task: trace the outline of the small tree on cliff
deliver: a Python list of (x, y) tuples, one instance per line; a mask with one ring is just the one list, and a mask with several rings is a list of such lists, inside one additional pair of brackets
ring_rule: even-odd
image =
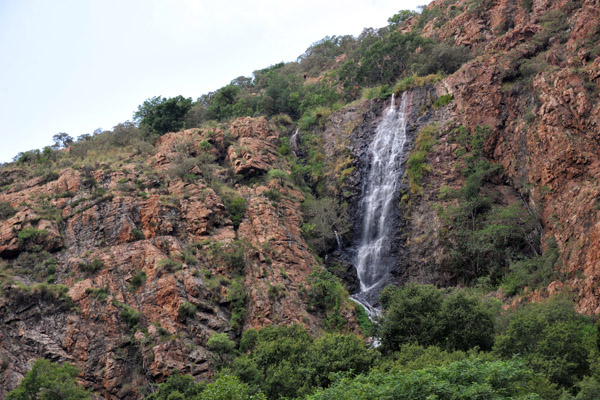
[(160, 134), (180, 130), (184, 125), (184, 119), (187, 113), (192, 108), (192, 99), (180, 95), (169, 99), (158, 96), (146, 100), (142, 105), (138, 106), (138, 110), (133, 115), (134, 121), (139, 123), (152, 129)]

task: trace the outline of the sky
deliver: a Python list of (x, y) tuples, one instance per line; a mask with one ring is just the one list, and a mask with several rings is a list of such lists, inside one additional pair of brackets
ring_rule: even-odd
[(385, 26), (389, 17), (403, 9), (414, 9), (430, 0), (282, 0), (0, 0), (0, 147), (0, 162), (7, 162), (20, 152), (51, 145), (53, 135), (64, 131), (73, 137), (92, 132), (98, 128), (109, 129), (121, 122), (131, 120), (133, 113), (145, 99), (159, 95), (166, 97), (181, 95), (195, 99), (204, 94), (222, 87), (238, 76), (251, 76), (253, 71), (284, 61), (293, 61), (313, 43), (327, 36), (351, 34), (357, 36), (364, 28)]

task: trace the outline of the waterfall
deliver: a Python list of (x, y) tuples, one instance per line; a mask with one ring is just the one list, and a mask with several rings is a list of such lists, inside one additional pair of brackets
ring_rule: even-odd
[(334, 230), (336, 240), (338, 248), (338, 251), (342, 252), (342, 244), (338, 233), (337, 230)]
[(393, 95), (391, 102), (376, 130), (375, 135), (368, 149), (369, 162), (367, 178), (363, 185), (363, 195), (360, 205), (360, 214), (362, 218), (362, 233), (354, 263), (360, 283), (360, 292), (355, 294), (351, 298), (365, 307), (370, 317), (378, 315), (379, 311), (374, 305), (377, 301), (378, 293), (386, 283), (393, 263), (391, 249), (394, 233), (397, 228), (395, 218), (393, 218), (394, 209), (397, 205), (397, 188), (401, 178), (401, 165), (406, 139), (406, 93), (403, 93), (399, 109), (395, 105), (395, 100)]
[(298, 127), (292, 136), (291, 135), (290, 142), (290, 146), (291, 144), (293, 154), (296, 156), (297, 144), (297, 136), (299, 132), (299, 131)]

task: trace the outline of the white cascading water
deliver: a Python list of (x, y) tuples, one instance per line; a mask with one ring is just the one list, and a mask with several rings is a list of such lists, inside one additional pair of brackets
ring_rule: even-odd
[(392, 216), (393, 208), (397, 206), (397, 188), (401, 178), (400, 164), (403, 156), (406, 139), (406, 120), (405, 111), (407, 100), (404, 92), (400, 106), (396, 108), (393, 95), (390, 107), (386, 110), (368, 150), (370, 163), (368, 177), (363, 187), (363, 197), (361, 202), (362, 228), (362, 236), (359, 244), (354, 262), (360, 283), (360, 292), (353, 295), (351, 299), (363, 305), (371, 318), (379, 315), (379, 310), (372, 305), (376, 303), (378, 293), (388, 280), (391, 266), (391, 262), (385, 259), (390, 256), (392, 240), (396, 228)]
[(297, 153), (296, 155), (297, 145), (297, 138), (299, 131), (298, 127), (292, 136), (291, 136), (290, 140), (290, 144), (293, 152), (296, 157)]

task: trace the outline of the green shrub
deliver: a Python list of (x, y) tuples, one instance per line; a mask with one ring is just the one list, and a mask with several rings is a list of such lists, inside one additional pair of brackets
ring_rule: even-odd
[(186, 319), (194, 317), (197, 311), (197, 307), (193, 304), (189, 302), (186, 301), (181, 304), (178, 309), (178, 314), (181, 319), (185, 321)]
[(181, 375), (178, 371), (174, 371), (165, 382), (158, 384), (156, 391), (145, 398), (145, 400), (162, 400), (195, 399), (198, 394), (199, 396), (205, 388), (206, 384), (202, 383), (196, 383), (193, 377), (188, 375)]
[(117, 300), (114, 300), (112, 304), (114, 306), (120, 310), (120, 317), (126, 324), (130, 330), (134, 330), (140, 322), (141, 317), (141, 313), (135, 310), (126, 304), (118, 302)]
[(45, 239), (48, 235), (48, 232), (44, 230), (40, 230), (32, 227), (28, 228), (24, 228), (19, 232), (17, 237), (19, 246), (23, 246), (23, 245), (32, 243), (37, 244), (42, 244)]
[(84, 292), (87, 294), (91, 297), (96, 299), (101, 302), (104, 302), (110, 294), (108, 290), (104, 288), (89, 288)]
[(83, 388), (79, 387), (77, 383), (78, 370), (74, 367), (68, 364), (57, 365), (43, 358), (35, 361), (31, 369), (21, 381), (17, 387), (7, 394), (6, 400), (29, 400), (33, 399), (54, 400), (85, 400), (91, 398), (90, 393)]
[(246, 263), (246, 259), (245, 254), (248, 244), (244, 241), (239, 240), (235, 240), (229, 244), (226, 250), (223, 254), (224, 259), (229, 269), (234, 273), (238, 275), (243, 274), (245, 269)]
[(145, 239), (145, 236), (143, 232), (139, 229), (132, 229), (131, 233), (135, 241), (136, 240), (141, 240)]
[(130, 290), (134, 291), (138, 289), (139, 287), (143, 285), (147, 278), (147, 274), (143, 271), (139, 271), (131, 278), (130, 285)]
[(355, 303), (354, 305), (356, 317), (358, 323), (361, 329), (363, 335), (368, 337), (372, 336), (374, 331), (374, 327), (366, 311), (362, 305)]
[(524, 359), (536, 370), (549, 377), (551, 381), (569, 389), (579, 380), (589, 373), (589, 367), (588, 355), (590, 351), (590, 336), (595, 335), (594, 329), (585, 329), (592, 328), (591, 324), (587, 323), (586, 318), (575, 312), (571, 301), (564, 299), (551, 299), (542, 303), (532, 303), (524, 306), (512, 314), (508, 316), (508, 324), (497, 338), (494, 347), (494, 352), (505, 358), (510, 358), (518, 355)]
[(347, 214), (347, 205), (344, 203), (340, 205), (336, 200), (330, 197), (324, 197), (319, 199), (311, 198), (307, 198), (302, 205), (304, 223), (301, 228), (302, 233), (304, 238), (316, 253), (320, 255), (324, 255), (337, 246), (336, 231), (339, 237), (343, 237), (348, 234), (351, 228), (349, 216)]
[(557, 397), (557, 393), (545, 379), (534, 373), (520, 360), (498, 361), (487, 361), (474, 357), (445, 365), (406, 372), (402, 371), (384, 372), (372, 372), (367, 375), (360, 375), (354, 378), (341, 376), (328, 388), (307, 397), (306, 400), (345, 399), (365, 400), (378, 399), (412, 400), (429, 399), (445, 399), (449, 400), (470, 399), (552, 399)]
[(226, 333), (215, 333), (213, 332), (207, 342), (207, 347), (215, 356), (214, 360), (218, 367), (221, 367), (229, 363), (235, 351), (235, 343), (228, 337)]
[(230, 370), (251, 387), (256, 387), (270, 398), (300, 398), (320, 387), (325, 387), (329, 385), (334, 374), (339, 373), (354, 375), (366, 372), (373, 365), (377, 352), (367, 348), (363, 340), (355, 335), (326, 334), (314, 340), (302, 326), (295, 325), (287, 327), (269, 326), (259, 330), (248, 330), (244, 332), (240, 341), (240, 351), (246, 353), (234, 360)]
[(547, 286), (554, 280), (558, 278), (558, 273), (555, 268), (559, 262), (559, 250), (555, 240), (551, 240), (548, 244), (545, 252), (541, 255), (515, 262), (510, 265), (508, 271), (502, 280), (501, 286), (504, 292), (510, 296), (517, 294), (525, 288), (535, 289)]
[(408, 284), (401, 288), (388, 287), (382, 292), (381, 301), (384, 310), (382, 319), (378, 327), (382, 350), (387, 353), (399, 350), (403, 344), (416, 343), (425, 346), (435, 345), (447, 350), (466, 350), (475, 347), (485, 350), (493, 346), (494, 322), (491, 314), (478, 299), (468, 297), (460, 291), (450, 295), (444, 295), (442, 291), (432, 286), (424, 285)]
[(160, 260), (157, 265), (158, 273), (161, 274), (165, 272), (170, 273), (180, 270), (182, 268), (182, 264), (169, 258), (165, 258), (165, 259)]
[(278, 203), (281, 199), (282, 196), (280, 191), (279, 191), (275, 189), (271, 189), (263, 192), (262, 194), (266, 197), (271, 201), (275, 203)]
[(234, 193), (227, 192), (226, 195), (222, 195), (223, 200), (227, 211), (234, 227), (234, 230), (238, 228), (245, 214), (246, 210), (246, 200), (242, 197)]
[(236, 279), (231, 283), (227, 289), (227, 300), (231, 305), (231, 313), (230, 326), (233, 331), (240, 333), (243, 327), (246, 314), (245, 304), (247, 295), (242, 279)]
[(316, 267), (307, 278), (307, 285), (306, 294), (308, 309), (309, 311), (321, 313), (325, 315), (324, 322), (325, 326), (331, 330), (341, 329), (345, 325), (346, 321), (341, 315), (342, 307), (347, 303), (348, 294), (339, 279), (329, 271), (322, 267)]
[(95, 273), (99, 271), (105, 267), (104, 263), (98, 258), (94, 258), (91, 262), (87, 263), (79, 263), (78, 266), (81, 271), (89, 273)]
[(10, 203), (6, 201), (0, 201), (0, 221), (5, 220), (13, 216), (16, 212), (16, 210), (12, 207)]
[(414, 148), (407, 161), (407, 174), (409, 181), (409, 186), (411, 194), (418, 195), (423, 193), (422, 180), (426, 172), (431, 171), (431, 167), (427, 165), (427, 155), (436, 142), (434, 138), (437, 128), (435, 125), (428, 125), (420, 130), (415, 141)]
[(247, 385), (241, 382), (236, 376), (228, 375), (220, 375), (214, 382), (207, 385), (206, 388), (202, 393), (200, 398), (203, 400), (266, 400), (266, 397), (261, 393), (256, 393)]
[(451, 103), (453, 99), (453, 95), (449, 94), (447, 94), (440, 96), (433, 104), (433, 108), (438, 108), (446, 106)]
[(134, 114), (134, 121), (151, 128), (160, 134), (176, 131), (180, 130), (183, 126), (183, 122), (186, 114), (190, 109), (192, 105), (192, 99), (179, 96), (167, 99), (160, 96), (158, 96), (145, 100), (143, 104), (139, 106), (137, 110)]

